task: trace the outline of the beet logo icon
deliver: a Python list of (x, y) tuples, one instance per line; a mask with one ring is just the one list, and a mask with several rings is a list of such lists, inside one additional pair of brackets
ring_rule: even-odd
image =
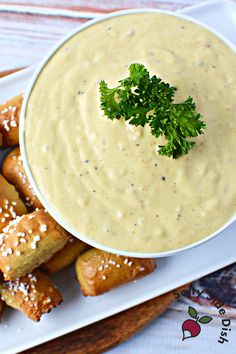
[(198, 315), (197, 311), (193, 307), (189, 306), (188, 311), (189, 315), (194, 319), (188, 319), (183, 322), (182, 327), (183, 336), (182, 340), (189, 338), (197, 337), (200, 333), (201, 332), (201, 328), (200, 324), (207, 324), (212, 321), (212, 317), (208, 316), (204, 316), (199, 318)]

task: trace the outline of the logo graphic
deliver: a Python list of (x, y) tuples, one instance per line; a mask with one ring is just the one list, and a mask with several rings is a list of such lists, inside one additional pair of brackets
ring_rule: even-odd
[(212, 317), (208, 316), (204, 316), (199, 318), (198, 314), (195, 308), (189, 306), (188, 311), (189, 315), (194, 319), (188, 319), (183, 322), (182, 326), (182, 330), (183, 336), (182, 340), (189, 338), (197, 337), (200, 333), (201, 332), (201, 328), (200, 324), (207, 324), (212, 321)]

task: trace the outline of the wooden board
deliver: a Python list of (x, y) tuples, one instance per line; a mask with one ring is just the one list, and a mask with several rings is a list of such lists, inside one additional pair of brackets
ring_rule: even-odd
[[(169, 292), (151, 300), (98, 322), (71, 333), (58, 338), (24, 352), (26, 354), (62, 354), (66, 353), (75, 354), (98, 354), (103, 352), (126, 340), (135, 334), (154, 319), (159, 316), (174, 302), (175, 298), (173, 292)], [(189, 285), (186, 285), (176, 290), (179, 292), (187, 287)]]

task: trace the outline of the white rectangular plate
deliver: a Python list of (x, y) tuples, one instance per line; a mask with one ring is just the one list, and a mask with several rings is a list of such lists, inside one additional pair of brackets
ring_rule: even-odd
[[(158, 260), (158, 268), (154, 273), (143, 279), (123, 286), (99, 297), (93, 298), (86, 298), (81, 295), (75, 276), (73, 268), (65, 270), (54, 277), (56, 283), (63, 294), (64, 302), (61, 306), (42, 318), (41, 323), (34, 323), (18, 311), (7, 309), (4, 314), (0, 327), (0, 353), (4, 354), (22, 351), (107, 317), (143, 302), (203, 276), (223, 267), (236, 262), (236, 222), (216, 238), (198, 247), (175, 256)], [(234, 42), (236, 42), (236, 6), (232, 3), (225, 1), (216, 1), (185, 9), (182, 12), (196, 18), (217, 29)], [(33, 72), (33, 67), (0, 80), (0, 96), (2, 101), (23, 92)]]

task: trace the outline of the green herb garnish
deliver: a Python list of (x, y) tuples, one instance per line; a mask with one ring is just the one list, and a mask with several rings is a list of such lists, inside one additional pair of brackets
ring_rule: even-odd
[(100, 83), (101, 107), (107, 117), (112, 120), (124, 117), (131, 125), (140, 126), (147, 124), (151, 127), (151, 133), (157, 138), (161, 136), (165, 137), (167, 141), (165, 145), (159, 145), (158, 153), (169, 157), (176, 158), (187, 153), (196, 143), (186, 138), (196, 137), (199, 134), (203, 134), (203, 130), (206, 126), (202, 119), (202, 115), (196, 112), (196, 106), (191, 96), (181, 103), (174, 103), (174, 94), (177, 89), (169, 84), (164, 82), (156, 76), (150, 77), (148, 70), (141, 64), (136, 63), (130, 65), (129, 69), (130, 73), (129, 77), (119, 81), (119, 85), (114, 88), (109, 88), (107, 84), (103, 79)]

